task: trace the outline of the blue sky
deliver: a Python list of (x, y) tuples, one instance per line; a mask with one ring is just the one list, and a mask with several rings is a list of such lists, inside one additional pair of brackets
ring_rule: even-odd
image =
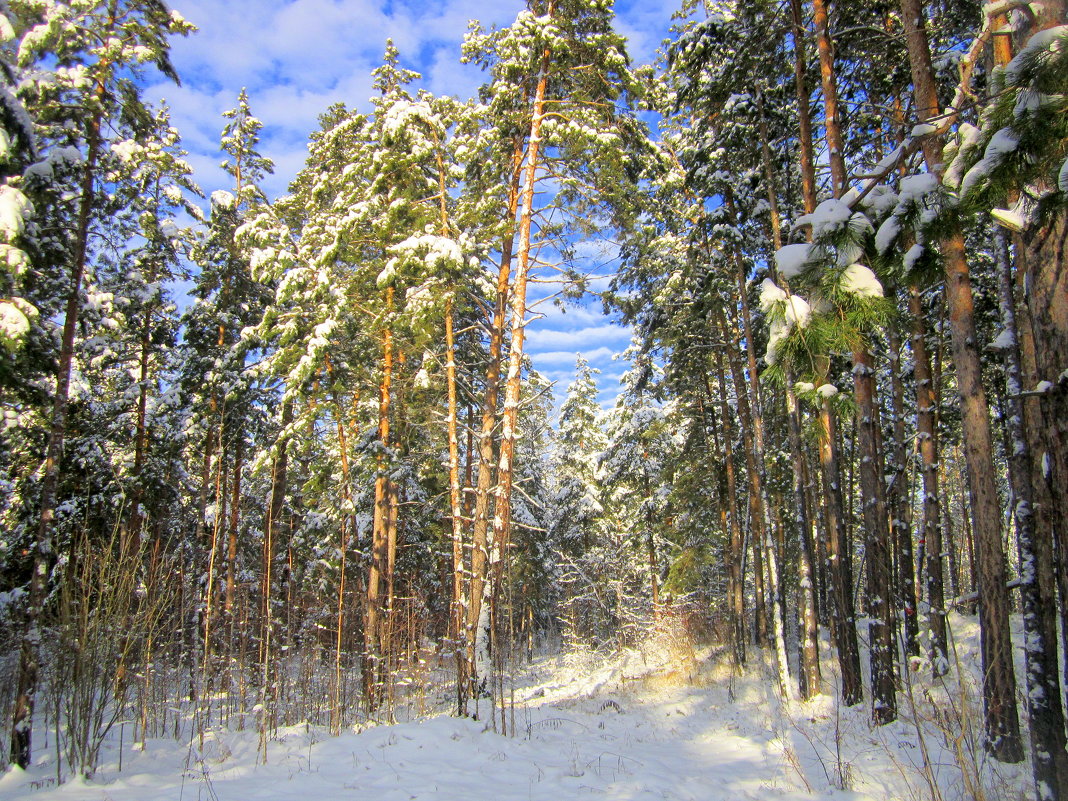
[[(508, 26), (524, 5), (517, 0), (283, 0), (173, 0), (171, 6), (199, 28), (198, 33), (173, 42), (172, 57), (183, 86), (160, 82), (147, 88), (146, 100), (167, 99), (202, 188), (208, 193), (229, 183), (219, 168), (218, 144), (223, 112), (233, 107), (239, 90), (247, 87), (253, 112), (264, 124), (261, 152), (275, 161), (276, 173), (263, 187), (271, 197), (282, 194), (304, 162), (308, 137), (321, 113), (334, 101), (365, 111), (372, 93), (371, 71), (379, 64), (387, 38), (392, 38), (400, 51), (403, 65), (424, 75), (421, 85), (434, 93), (471, 97), (483, 79), (479, 69), (459, 62), (460, 44), (472, 18), (486, 25)], [(558, 399), (572, 378), (576, 355), (581, 352), (602, 373), (599, 379), (602, 404), (614, 399), (624, 364), (611, 357), (628, 345), (631, 333), (602, 315), (596, 299), (564, 311), (547, 302), (535, 308), (546, 316), (528, 326), (528, 348), (536, 367), (556, 384)], [(626, 38), (635, 64), (652, 62), (678, 4), (656, 0), (616, 0), (617, 28)], [(613, 251), (610, 243), (592, 243), (581, 246), (590, 267), (610, 261)]]

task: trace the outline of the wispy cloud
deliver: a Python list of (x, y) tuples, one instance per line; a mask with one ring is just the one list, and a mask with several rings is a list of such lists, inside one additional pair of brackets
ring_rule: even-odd
[[(146, 87), (147, 100), (167, 99), (174, 123), (180, 130), (198, 181), (207, 194), (230, 183), (220, 168), (219, 135), (224, 123), (221, 113), (234, 106), (240, 89), (248, 88), (253, 113), (263, 121), (261, 152), (275, 161), (276, 171), (262, 186), (270, 196), (282, 195), (305, 161), (309, 134), (317, 127), (317, 119), (332, 103), (343, 102), (351, 108), (368, 110), (372, 89), (371, 72), (379, 62), (387, 39), (392, 38), (400, 51), (402, 64), (423, 74), (422, 86), (436, 93), (471, 97), (485, 77), (476, 66), (460, 64), (460, 46), (471, 19), (478, 19), (486, 27), (508, 25), (525, 5), (519, 0), (343, 0), (174, 0), (173, 6), (200, 29), (198, 33), (173, 43), (172, 59), (184, 83), (179, 87), (163, 82)], [(610, 357), (628, 344), (630, 332), (607, 321), (596, 298), (588, 298), (583, 304), (562, 310), (545, 302), (536, 309), (546, 316), (529, 327), (529, 348), (536, 365), (544, 364), (564, 386), (571, 381), (575, 353), (582, 351), (594, 366), (606, 371), (598, 381), (614, 397), (612, 386), (620, 367)], [(673, 5), (645, 0), (617, 0), (618, 29), (629, 39), (634, 63), (650, 62), (668, 28)], [(611, 243), (592, 240), (576, 246), (577, 267), (597, 273), (590, 289), (603, 290), (618, 250)], [(532, 300), (558, 291), (558, 286), (532, 287)]]

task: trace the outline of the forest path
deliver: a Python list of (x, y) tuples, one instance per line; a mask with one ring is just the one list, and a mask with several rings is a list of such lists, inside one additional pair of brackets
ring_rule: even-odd
[(653, 669), (633, 654), (629, 662), (585, 664), (571, 656), (540, 661), (516, 689), (515, 736), (496, 734), (489, 723), (444, 715), (390, 726), (379, 726), (333, 738), (303, 726), (287, 728), (271, 743), (268, 764), (258, 764), (255, 732), (217, 733), (206, 745), (204, 760), (184, 771), (188, 747), (168, 740), (150, 741), (143, 753), (126, 750), (122, 774), (110, 760), (91, 782), (75, 780), (58, 788), (48, 785), (46, 764), (26, 774), (11, 771), (0, 780), (0, 801), (17, 798), (49, 801), (333, 801), (365, 799), (369, 801), (540, 799), (559, 801), (588, 797), (618, 800), (753, 801), (828, 798), (857, 801), (871, 797), (853, 792), (810, 793), (794, 761), (786, 757), (770, 711), (778, 707), (757, 681), (737, 685), (732, 700), (727, 681), (710, 669), (679, 669), (669, 658)]

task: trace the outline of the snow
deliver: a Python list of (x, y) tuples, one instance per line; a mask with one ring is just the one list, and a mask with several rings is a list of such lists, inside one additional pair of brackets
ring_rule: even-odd
[(111, 144), (110, 148), (113, 154), (117, 156), (122, 162), (130, 162), (141, 153), (143, 149), (141, 145), (132, 139), (126, 139)]
[(957, 154), (950, 164), (943, 176), (943, 183), (950, 188), (958, 188), (961, 183), (963, 171), (968, 159), (960, 157), (977, 146), (982, 136), (981, 130), (972, 124), (965, 122), (960, 125), (957, 132), (958, 137)]
[(799, 328), (803, 328), (807, 326), (811, 318), (812, 310), (809, 304), (801, 297), (797, 295), (791, 295), (786, 301), (784, 311), (784, 318), (789, 326)]
[(820, 203), (811, 214), (802, 215), (796, 220), (795, 226), (811, 225), (814, 238), (818, 239), (826, 232), (837, 230), (848, 224), (854, 215), (853, 211), (847, 203), (840, 199), (830, 198)]
[(901, 230), (901, 221), (899, 217), (895, 215), (887, 218), (880, 226), (876, 234), (875, 247), (880, 254), (886, 254), (894, 244)]
[(990, 213), (995, 222), (1001, 226), (1015, 232), (1020, 232), (1024, 231), (1027, 225), (1027, 219), (1017, 208), (1007, 209), (993, 208)]
[(872, 271), (868, 267), (855, 263), (846, 268), (841, 279), (841, 290), (862, 297), (882, 297), (884, 293), (882, 285)]
[(0, 12), (0, 42), (8, 42), (15, 38), (16, 34), (14, 29), (9, 19), (6, 14)]
[(759, 301), (762, 311), (766, 314), (774, 308), (775, 304), (785, 301), (787, 297), (787, 293), (775, 284), (771, 279), (766, 278), (761, 282)]
[(923, 172), (901, 178), (898, 192), (901, 202), (905, 203), (921, 201), (926, 195), (934, 193), (938, 190), (939, 182), (937, 176), (931, 173)]
[(33, 205), (25, 195), (18, 189), (9, 185), (0, 186), (0, 238), (10, 242), (20, 235), (24, 229), (26, 219), (34, 214)]
[(775, 258), (777, 269), (782, 276), (788, 279), (795, 277), (802, 272), (810, 255), (811, 246), (805, 243), (786, 245), (776, 251)]
[(1009, 129), (1002, 128), (993, 135), (984, 152), (983, 158), (965, 174), (960, 186), (961, 194), (966, 194), (986, 177), (1003, 162), (1006, 157), (1015, 151), (1019, 143), (1019, 136)]
[(816, 388), (817, 394), (824, 398), (831, 398), (838, 394), (838, 390), (836, 386), (828, 383), (825, 383)]
[(234, 206), (236, 199), (233, 194), (224, 190), (215, 190), (210, 196), (210, 202), (213, 209), (217, 208), (221, 210), (229, 210)]
[(997, 337), (987, 346), (987, 350), (998, 351), (1002, 351), (1007, 350), (1015, 344), (1015, 338), (1010, 330), (1006, 329), (1001, 331)]
[(26, 313), (12, 301), (2, 300), (0, 304), (0, 344), (9, 349), (14, 349), (19, 346), (30, 329), (30, 320)]
[(903, 262), (904, 269), (908, 271), (912, 270), (923, 255), (926, 250), (924, 245), (916, 243), (907, 251), (904, 257)]
[(1040, 31), (1031, 36), (1026, 45), (1010, 62), (1005, 69), (1006, 80), (1010, 84), (1017, 84), (1021, 78), (1021, 73), (1025, 65), (1034, 59), (1038, 50), (1047, 50), (1051, 53), (1059, 51), (1064, 45), (1065, 39), (1068, 35), (1068, 25), (1059, 25)]
[[(767, 716), (758, 711), (767, 694), (749, 684), (736, 704), (730, 704), (726, 681), (713, 686), (687, 686), (687, 679), (700, 674), (714, 679), (718, 669), (711, 663), (648, 669), (637, 651), (609, 661), (579, 652), (568, 657), (541, 659), (529, 673), (530, 684), (516, 690), (515, 733), (511, 737), (496, 733), (488, 722), (444, 715), (351, 732), (332, 739), (318, 728), (295, 726), (280, 730), (269, 746), (266, 765), (258, 758), (256, 733), (213, 733), (199, 754), (194, 738), (189, 770), (183, 770), (188, 744), (161, 740), (149, 741), (142, 752), (126, 747), (122, 773), (117, 772), (117, 758), (92, 780), (76, 779), (61, 787), (30, 790), (31, 782), (49, 783), (45, 767), (9, 771), (0, 782), (0, 799), (29, 798), (51, 801), (75, 796), (81, 801), (172, 801), (178, 798), (332, 799), (371, 798), (387, 801), (417, 799), (558, 799), (590, 796), (614, 799), (781, 799), (785, 801), (835, 797), (833, 789), (811, 794), (783, 758), (782, 736), (766, 728)], [(878, 798), (858, 793), (852, 799)]]
[[(915, 727), (921, 726), (942, 801), (965, 801), (967, 782), (978, 783), (990, 798), (1023, 798), (1030, 779), (1028, 766), (991, 765), (981, 750), (981, 716), (970, 712), (980, 695), (979, 625), (976, 618), (952, 614), (948, 618), (957, 657), (952, 675), (934, 681), (922, 657), (902, 680), (911, 683), (912, 709), (892, 725), (872, 727), (869, 706), (836, 707), (840, 692), (826, 631), (821, 642), (824, 693), (806, 702), (781, 703), (772, 689), (774, 664), (772, 652), (753, 648), (748, 669), (735, 673), (724, 645), (695, 645), (679, 627), (663, 623), (634, 647), (613, 654), (581, 648), (541, 655), (532, 662), (513, 666), (505, 683), (507, 735), (486, 700), (480, 701), (479, 720), (451, 716), (451, 658), (429, 653), (424, 675), (398, 700), (395, 726), (365, 721), (333, 738), (321, 727), (302, 724), (279, 728), (261, 753), (253, 712), (244, 731), (217, 725), (207, 731), (202, 748), (188, 717), (181, 722), (181, 735), (134, 743), (131, 722), (116, 726), (105, 743), (100, 767), (92, 779), (76, 778), (56, 788), (53, 750), (43, 747), (30, 770), (10, 769), (0, 777), (0, 801), (173, 801), (177, 799), (344, 800), (469, 799), (473, 801), (584, 798), (691, 801), (899, 801), (928, 796)], [(963, 719), (970, 728), (963, 733), (942, 728)], [(1013, 635), (1022, 644), (1020, 620), (1013, 616)], [(1015, 647), (1016, 662), (1023, 663), (1023, 648)]]
[(23, 250), (8, 244), (4, 244), (0, 243), (0, 267), (6, 268), (7, 271), (16, 276), (20, 276), (26, 272), (30, 266), (29, 258)]

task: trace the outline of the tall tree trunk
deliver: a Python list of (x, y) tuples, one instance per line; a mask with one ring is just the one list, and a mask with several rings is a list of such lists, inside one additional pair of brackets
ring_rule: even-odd
[(999, 231), (994, 235), (999, 275), (999, 298), (1002, 324), (1011, 342), (1005, 353), (1008, 434), (1011, 446), (1007, 448), (1020, 570), (1019, 579), (1023, 613), (1025, 666), (1033, 776), (1039, 801), (1053, 801), (1062, 797), (1062, 788), (1068, 791), (1068, 762), (1058, 669), (1055, 618), (1045, 611), (1056, 604), (1053, 585), (1042, 586), (1039, 581), (1037, 535), (1034, 523), (1030, 452), (1025, 433), (1021, 360), (1018, 346), (1012, 270), (1006, 236)]
[[(801, 697), (806, 700), (821, 691), (821, 675), (819, 663), (819, 637), (816, 601), (811, 513), (806, 497), (804, 456), (800, 431), (800, 419), (793, 372), (787, 368), (785, 399), (789, 441), (793, 471), (794, 517), (800, 545), (799, 568), (800, 572), (801, 628), (798, 682)], [(773, 244), (777, 251), (783, 246), (775, 174), (762, 100), (758, 92), (761, 148), (769, 204)], [(808, 137), (808, 150), (811, 151), (811, 126), (805, 89), (805, 66), (803, 44), (799, 39), (795, 44), (795, 77), (803, 111), (802, 138)], [(815, 209), (811, 157), (811, 152), (802, 155), (803, 192), (807, 214)], [(750, 369), (755, 377), (755, 349), (750, 330), (748, 300), (745, 296), (744, 272), (739, 270), (739, 280), (743, 298), (743, 318), (746, 322), (746, 334), (751, 355)], [(773, 280), (780, 280), (772, 266)], [(763, 453), (763, 435), (761, 430), (761, 453)], [(795, 26), (794, 35), (798, 36), (799, 32)]]
[[(392, 331), (387, 321), (382, 330), (382, 370), (379, 387), (379, 403), (377, 472), (375, 482), (375, 500), (372, 531), (372, 551), (367, 580), (362, 675), (364, 695), (370, 709), (376, 709), (378, 696), (377, 680), (381, 658), (382, 580), (388, 577), (392, 482), (390, 476), (390, 413), (394, 358)], [(386, 304), (387, 314), (392, 311), (394, 289), (390, 286), (386, 291)]]
[(893, 422), (892, 426), (893, 436), (891, 475), (887, 484), (887, 500), (891, 515), (893, 539), (897, 556), (895, 607), (901, 619), (904, 650), (907, 657), (919, 657), (919, 632), (917, 608), (916, 579), (912, 529), (911, 496), (908, 467), (908, 448), (905, 429), (904, 383), (901, 371), (902, 342), (898, 330), (892, 326), (889, 333), (891, 396), (890, 410)]
[(232, 623), (236, 586), (238, 538), (240, 519), (240, 510), (244, 453), (244, 438), (242, 432), (237, 431), (234, 458), (232, 493), (230, 507), (230, 517), (228, 530), (227, 569), (225, 605), (225, 611)]
[[(522, 384), (521, 377), (525, 338), (527, 285), (531, 266), (535, 184), (541, 157), (541, 129), (546, 116), (546, 95), (548, 86), (551, 49), (547, 46), (541, 55), (538, 81), (532, 101), (518, 228), (518, 263), (509, 298), (511, 306), (511, 338), (505, 390), (493, 525), (492, 555), (493, 569), (493, 598), (500, 589), (503, 568), (509, 546), (511, 526), (511, 498), (514, 476), (513, 471), (519, 407)], [(550, 0), (547, 15), (553, 17), (553, 4)]]
[(831, 621), (832, 633), (837, 650), (842, 683), (842, 699), (848, 707), (863, 702), (863, 688), (853, 598), (852, 557), (846, 545), (847, 539), (843, 514), (842, 486), (838, 442), (837, 417), (829, 399), (823, 399), (820, 413), (819, 454), (825, 501), (826, 548), (831, 587)]
[(143, 526), (143, 496), (142, 477), (147, 447), (147, 418), (148, 376), (151, 339), (151, 310), (147, 310), (143, 321), (139, 346), (138, 397), (136, 416), (134, 447), (134, 463), (132, 472), (133, 486), (131, 491), (130, 510), (122, 541), (122, 552), (132, 558), (140, 552), (141, 530)]
[[(992, 454), (992, 441), (986, 395), (982, 382), (970, 276), (962, 232), (958, 227), (945, 233), (941, 246), (946, 275), (946, 290), (951, 322), (951, 341), (961, 406), (963, 439), (968, 470), (969, 492), (981, 579), (979, 589), (985, 720), (988, 748), (1002, 762), (1019, 762), (1023, 756), (1015, 693), (1015, 679), (1008, 622), (1007, 569), (1001, 534), (1001, 519)], [(917, 112), (922, 122), (938, 119), (940, 110), (921, 0), (901, 0), (902, 20), (906, 35)], [(927, 136), (922, 144), (927, 169), (940, 178), (944, 167), (943, 146), (940, 136)]]
[(943, 548), (936, 411), (938, 399), (934, 389), (931, 365), (926, 339), (926, 325), (920, 289), (915, 284), (909, 288), (909, 308), (912, 325), (912, 336), (911, 340), (916, 401), (916, 424), (922, 468), (923, 496), (922, 521), (918, 540), (926, 552), (927, 590), (929, 613), (930, 659), (933, 673), (938, 678), (948, 671), (948, 657), (943, 565)]
[(485, 392), (478, 446), (478, 468), (472, 529), (471, 575), (468, 593), (466, 633), (468, 656), (467, 674), (471, 684), (471, 698), (483, 694), (480, 685), (485, 677), (480, 675), (475, 662), (488, 663), (488, 653), (483, 655), (478, 651), (479, 645), (488, 643), (488, 631), (479, 639), (479, 632), (484, 632), (488, 615), (483, 614), (483, 601), (488, 587), (489, 537), (490, 516), (493, 498), (491, 492), (494, 479), (494, 448), (504, 335), (509, 296), (515, 233), (515, 218), (519, 207), (521, 168), (525, 152), (524, 139), (517, 138), (513, 151), (500, 265), (494, 311), (491, 323)]
[[(872, 680), (872, 715), (877, 724), (886, 724), (896, 719), (896, 700), (894, 678), (893, 614), (891, 605), (890, 564), (891, 557), (879, 444), (879, 421), (875, 398), (874, 373), (871, 356), (866, 349), (853, 352), (854, 391), (857, 403), (857, 446), (861, 451), (860, 468), (862, 502), (866, 536), (870, 657)], [(826, 0), (813, 0), (825, 114), (825, 128), (834, 197), (841, 198), (847, 189), (847, 176), (844, 158), (844, 142), (840, 126), (836, 77)]]
[(271, 490), (264, 530), (261, 572), (261, 622), (260, 653), (261, 675), (261, 746), (264, 761), (267, 757), (267, 740), (269, 733), (277, 723), (277, 696), (272, 662), (274, 633), (274, 574), (273, 570), (277, 545), (282, 540), (284, 507), (287, 491), (288, 469), (288, 429), (293, 421), (293, 401), (285, 398), (282, 407), (280, 422), (281, 430), (276, 444), (271, 476)]
[(758, 555), (763, 557), (768, 570), (768, 593), (766, 600), (771, 619), (773, 643), (775, 649), (780, 695), (788, 701), (794, 698), (793, 685), (789, 677), (789, 667), (785, 644), (785, 630), (781, 605), (778, 598), (779, 586), (778, 567), (771, 525), (767, 512), (764, 477), (761, 468), (762, 453), (756, 439), (757, 433), (763, 429), (756, 421), (746, 388), (746, 382), (738, 356), (737, 331), (729, 326), (721, 311), (717, 311), (717, 319), (724, 341), (732, 343), (727, 352), (727, 359), (735, 385), (739, 424), (743, 437), (746, 467), (749, 480), (749, 505), (750, 529), (753, 534), (754, 571), (759, 569)]
[[(81, 307), (81, 287), (87, 260), (89, 231), (95, 197), (94, 181), (100, 146), (102, 111), (96, 111), (88, 120), (86, 132), (87, 151), (79, 188), (79, 206), (73, 256), (70, 268), (70, 285), (61, 337), (55, 392), (42, 477), (37, 532), (33, 553), (33, 564), (21, 636), (10, 745), (11, 761), (25, 769), (32, 759), (32, 722), (38, 685), (39, 657), (41, 638), (40, 624), (46, 595), (46, 586), (54, 551), (52, 532), (67, 423), (68, 402), (77, 322)], [(106, 92), (101, 84), (94, 91), (98, 102)]]
[(799, 567), (801, 606), (801, 646), (799, 680), (799, 688), (802, 699), (806, 700), (821, 692), (822, 680), (819, 659), (819, 634), (815, 566), (816, 562), (811, 517), (807, 500), (806, 480), (807, 468), (801, 442), (800, 414), (796, 395), (789, 378), (786, 395), (788, 436), (790, 443), (793, 473), (793, 489), (799, 527), (800, 554)]
[[(750, 482), (755, 491), (751, 496), (755, 501), (751, 508), (754, 514), (759, 516), (761, 533), (760, 545), (768, 570), (768, 589), (773, 597), (766, 600), (770, 609), (773, 634), (777, 651), (783, 650), (782, 675), (789, 675), (784, 649), (779, 649), (780, 634), (784, 629), (781, 608), (774, 606), (778, 601), (778, 566), (772, 546), (765, 464), (765, 434), (762, 399), (760, 390), (755, 341), (752, 331), (750, 306), (748, 298), (745, 264), (738, 249), (734, 248), (732, 252), (742, 314), (741, 319), (747, 364), (748, 381), (738, 386), (739, 393), (748, 392), (752, 426), (752, 435), (750, 441), (753, 457), (749, 466), (755, 475)], [(737, 219), (732, 193), (728, 188), (725, 197), (732, 219)], [(787, 683), (783, 688), (784, 698), (792, 695), (791, 684)], [(762, 134), (766, 146), (766, 130), (762, 129)], [(777, 219), (777, 211), (773, 216), (773, 224)], [(771, 192), (774, 197), (773, 184)]]
[(446, 369), (448, 404), (447, 424), (449, 451), (449, 487), (452, 545), (452, 592), (449, 629), (449, 637), (455, 641), (457, 671), (458, 711), (462, 712), (465, 677), (463, 673), (462, 645), (463, 621), (463, 519), (458, 432), (458, 413), (455, 350), (453, 297), (449, 296), (445, 312), (445, 323), (447, 358)]
[(808, 70), (804, 44), (806, 36), (802, 12), (802, 0), (790, 0), (791, 22), (794, 56), (795, 92), (799, 125), (799, 138), (801, 165), (802, 193), (806, 213), (811, 213), (815, 210), (817, 199), (813, 147), (813, 129), (811, 117), (809, 88), (807, 82), (807, 74)]
[(872, 717), (877, 724), (884, 725), (896, 719), (895, 653), (892, 598), (890, 537), (887, 522), (887, 510), (883, 491), (882, 458), (879, 447), (879, 420), (872, 360), (867, 350), (853, 353), (854, 390), (858, 409), (858, 443), (860, 450), (860, 475), (864, 525), (866, 530), (867, 606), (869, 620), (869, 646), (872, 688)]
[[(731, 423), (732, 416), (727, 403), (727, 390), (721, 349), (715, 349), (715, 359), (719, 390), (720, 426), (723, 442), (722, 462), (725, 471), (727, 509), (729, 516), (730, 545), (728, 591), (731, 622), (731, 637), (735, 661), (740, 666), (746, 665), (746, 643), (748, 639), (745, 618), (744, 563), (745, 555), (745, 539), (741, 524), (737, 499), (737, 483), (733, 450), (733, 433)], [(706, 392), (711, 400), (713, 394), (705, 374)]]

